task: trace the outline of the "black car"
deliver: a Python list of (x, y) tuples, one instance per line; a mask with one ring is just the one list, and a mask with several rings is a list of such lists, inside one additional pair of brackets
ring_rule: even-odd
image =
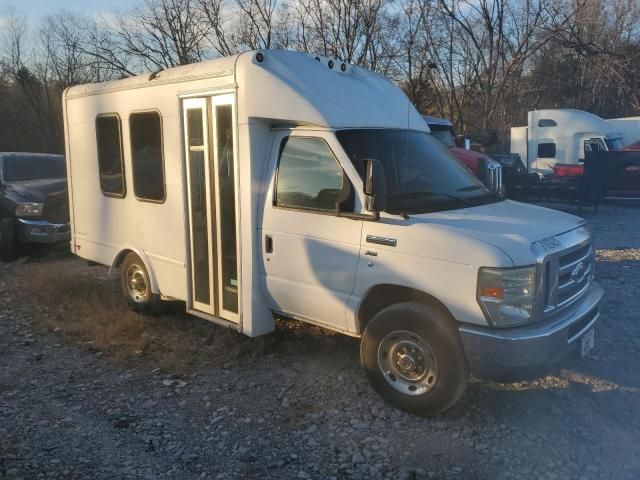
[(0, 153), (0, 256), (5, 262), (17, 258), (19, 243), (54, 243), (70, 239), (69, 214), (65, 159), (62, 155), (27, 153)]

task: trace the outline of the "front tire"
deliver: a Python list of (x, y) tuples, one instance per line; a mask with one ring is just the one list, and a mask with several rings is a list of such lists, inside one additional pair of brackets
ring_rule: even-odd
[(159, 296), (153, 293), (149, 274), (144, 263), (137, 254), (130, 252), (125, 258), (121, 267), (121, 282), (123, 293), (128, 303), (129, 308), (134, 311), (140, 313), (149, 313), (155, 310), (160, 303)]
[(0, 220), (0, 257), (3, 261), (7, 262), (15, 260), (18, 255), (18, 245), (15, 222), (12, 218), (5, 218)]
[(469, 377), (469, 370), (459, 336), (448, 318), (438, 308), (420, 303), (406, 302), (387, 307), (374, 316), (365, 329), (361, 344), (361, 362), (373, 387), (384, 399), (397, 408), (416, 414), (427, 416), (436, 415), (446, 410), (459, 400), (466, 388)]

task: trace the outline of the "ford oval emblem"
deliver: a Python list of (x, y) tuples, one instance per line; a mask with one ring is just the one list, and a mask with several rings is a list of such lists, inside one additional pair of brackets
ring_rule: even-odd
[(571, 273), (570, 276), (571, 278), (574, 282), (579, 283), (583, 281), (586, 275), (587, 271), (587, 266), (586, 262), (582, 261), (583, 262), (578, 263)]

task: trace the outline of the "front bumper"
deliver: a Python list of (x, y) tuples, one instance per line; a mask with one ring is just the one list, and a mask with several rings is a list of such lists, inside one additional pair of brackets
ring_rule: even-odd
[(18, 218), (16, 222), (18, 237), (22, 242), (29, 243), (45, 243), (50, 244), (70, 240), (70, 227), (69, 223), (63, 224), (53, 224), (43, 220), (30, 220)]
[(531, 325), (513, 328), (501, 329), (464, 325), (459, 327), (460, 335), (469, 364), (474, 375), (492, 380), (511, 381), (539, 376), (576, 348), (580, 347), (582, 338), (593, 326), (599, 318), (599, 304), (603, 294), (602, 288), (595, 281), (582, 299), (553, 318)]

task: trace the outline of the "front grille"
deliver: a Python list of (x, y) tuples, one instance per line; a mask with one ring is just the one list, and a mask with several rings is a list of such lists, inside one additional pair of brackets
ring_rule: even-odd
[(64, 224), (69, 222), (69, 208), (68, 195), (66, 191), (49, 194), (44, 204), (43, 211), (43, 218), (47, 221), (54, 224)]
[(545, 264), (545, 283), (546, 287), (545, 298), (545, 311), (549, 312), (569, 305), (582, 296), (587, 290), (592, 281), (594, 264), (592, 244), (588, 243), (571, 249), (567, 252), (551, 258)]

